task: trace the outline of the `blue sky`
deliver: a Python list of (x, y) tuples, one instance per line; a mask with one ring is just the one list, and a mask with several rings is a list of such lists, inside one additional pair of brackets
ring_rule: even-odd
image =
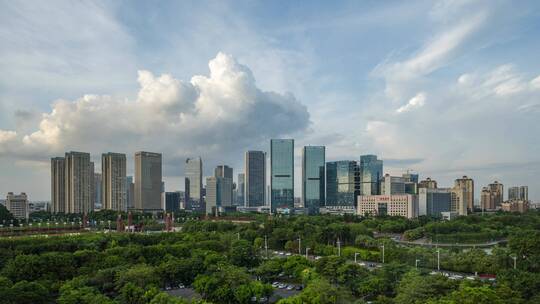
[(540, 134), (538, 119), (540, 112), (540, 4), (536, 1), (452, 1), (161, 1), (69, 2), (0, 1), (0, 194), (10, 191), (27, 191), (33, 199), (49, 199), (49, 158), (70, 149), (90, 152), (98, 164), (100, 152), (115, 151), (131, 154), (140, 149), (163, 151), (167, 190), (182, 189), (183, 158), (201, 154), (208, 175), (218, 162), (232, 165), (236, 173), (242, 171), (242, 152), (248, 149), (268, 149), (270, 137), (295, 137), (298, 163), (302, 145), (327, 145), (327, 159), (358, 159), (360, 154), (375, 153), (385, 159), (385, 172), (399, 174), (406, 169), (417, 170), (422, 177), (430, 176), (448, 187), (454, 178), (466, 174), (476, 179), (476, 189), (497, 179), (507, 186), (527, 184), (533, 199), (540, 200)]

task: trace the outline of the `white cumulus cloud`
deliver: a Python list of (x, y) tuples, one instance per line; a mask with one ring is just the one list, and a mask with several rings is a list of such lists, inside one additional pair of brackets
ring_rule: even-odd
[(426, 94), (424, 92), (420, 92), (412, 98), (410, 99), (408, 103), (402, 106), (396, 110), (397, 113), (401, 113), (410, 111), (413, 109), (418, 108), (424, 106), (426, 98)]

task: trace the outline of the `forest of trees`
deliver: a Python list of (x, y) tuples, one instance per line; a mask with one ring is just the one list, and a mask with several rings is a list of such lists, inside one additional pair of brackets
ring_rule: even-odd
[[(188, 300), (176, 298), (163, 291), (164, 286), (182, 284), (192, 287), (202, 298), (195, 303), (251, 303), (252, 299), (269, 298), (273, 291), (270, 283), (285, 274), (291, 280), (306, 287), (301, 292), (278, 303), (286, 303), (418, 303), (540, 303), (540, 214), (535, 211), (523, 215), (503, 213), (493, 215), (464, 217), (447, 223), (425, 218), (410, 220), (394, 217), (314, 216), (271, 217), (252, 215), (250, 223), (233, 223), (229, 221), (188, 220), (182, 224), (182, 232), (144, 234), (87, 232), (77, 236), (43, 236), (0, 238), (0, 303), (138, 303), (189, 303)], [(400, 246), (387, 237), (380, 237), (382, 233), (420, 233), (422, 237), (443, 236), (464, 233), (469, 233), (468, 241), (476, 232), (482, 240), (485, 231), (495, 231), (497, 237), (507, 239), (507, 243), (495, 247), (490, 254), (480, 249), (440, 249), (441, 269), (472, 273), (497, 274), (496, 282), (476, 280), (452, 280), (442, 275), (428, 275), (436, 264), (436, 250), (428, 248)], [(322, 257), (316, 260), (297, 255), (281, 258), (267, 258), (264, 248), (266, 236), (269, 249), (297, 252), (300, 238), (303, 253), (308, 246), (309, 252)], [(357, 252), (361, 260), (381, 262), (381, 245), (385, 245), (385, 263), (383, 267), (370, 270), (351, 261)], [(338, 256), (336, 244), (340, 240), (342, 256)], [(419, 267), (414, 267), (417, 259)]]

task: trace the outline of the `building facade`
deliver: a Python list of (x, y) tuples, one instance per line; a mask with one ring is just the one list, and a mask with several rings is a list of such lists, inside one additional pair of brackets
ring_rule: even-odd
[(358, 199), (357, 214), (362, 216), (367, 215), (381, 215), (402, 216), (408, 218), (413, 218), (417, 217), (419, 213), (418, 200), (418, 196), (407, 194), (403, 194), (399, 195), (381, 195), (359, 196)]
[(429, 177), (424, 180), (420, 181), (418, 185), (418, 188), (425, 188), (436, 189), (437, 187), (437, 182)]
[(528, 201), (528, 186), (516, 186), (514, 187), (509, 187), (508, 190), (508, 200), (521, 200)]
[(503, 184), (497, 181), (494, 182), (488, 185), (488, 187), (492, 193), (495, 206), (495, 208), (499, 208), (503, 202), (504, 200), (504, 196), (503, 198), (504, 192), (504, 188)]
[(101, 189), (102, 195), (102, 209), (120, 211), (127, 211), (127, 194), (128, 190), (126, 186), (126, 154), (108, 152), (110, 153), (102, 154), (102, 185)]
[(410, 194), (414, 194), (412, 195), (418, 194), (418, 189), (419, 175), (414, 173), (407, 172), (402, 175), (405, 185), (405, 193)]
[(325, 205), (325, 146), (304, 146), (302, 153), (302, 202), (305, 209), (306, 207), (310, 214), (318, 213), (320, 207)]
[(87, 213), (94, 210), (94, 206), (93, 179), (94, 175), (93, 164), (90, 160), (90, 154), (88, 153), (71, 151), (65, 154), (65, 203), (66, 201), (65, 213)]
[(449, 189), (420, 188), (418, 197), (419, 207), (419, 216), (423, 216), (442, 217), (441, 212), (448, 212), (452, 211), (451, 206), (452, 199), (451, 190)]
[(376, 155), (361, 155), (360, 158), (359, 170), (361, 187), (360, 185), (360, 194), (365, 196), (372, 195), (377, 195), (381, 194), (380, 183), (383, 176), (383, 160), (378, 160)]
[(168, 212), (175, 212), (180, 210), (181, 197), (183, 193), (182, 193), (178, 191), (174, 192), (165, 192), (165, 211)]
[(140, 151), (135, 153), (135, 184), (134, 188), (135, 196), (135, 209), (147, 211), (157, 211), (162, 210), (161, 198), (162, 188), (162, 155), (159, 153)]
[(66, 213), (65, 186), (65, 157), (56, 157), (51, 159), (51, 200), (50, 209), (52, 213)]
[(128, 211), (129, 209), (133, 209), (135, 205), (134, 200), (135, 202), (134, 193), (135, 192), (134, 187), (133, 176), (127, 176), (126, 179), (126, 194), (127, 192), (126, 199)]
[(455, 180), (454, 187), (457, 187), (463, 189), (464, 195), (464, 203), (466, 204), (467, 208), (470, 212), (474, 211), (474, 183), (473, 179), (466, 176), (462, 176), (462, 178), (459, 178)]
[(200, 210), (204, 207), (203, 196), (203, 184), (202, 180), (203, 168), (202, 157), (197, 157), (195, 158), (190, 158), (186, 159), (185, 164), (185, 193), (186, 205), (187, 209), (196, 210)]
[(245, 204), (245, 174), (243, 173), (239, 173), (237, 179), (237, 186), (236, 191), (237, 189), (236, 204), (238, 206), (244, 206)]
[(528, 200), (510, 200), (501, 204), (501, 210), (508, 212), (515, 212), (524, 213), (528, 211), (530, 207), (530, 204)]
[(246, 207), (255, 207), (264, 206), (265, 204), (267, 190), (266, 177), (266, 153), (262, 151), (247, 151), (245, 154), (244, 172), (245, 176), (245, 187), (244, 198)]
[(220, 165), (215, 168), (215, 174), (214, 176), (222, 179), (221, 184), (221, 190), (223, 195), (221, 198), (221, 205), (224, 207), (229, 207), (233, 206), (233, 190), (234, 186), (233, 179), (233, 170), (231, 167), (224, 165)]
[(13, 192), (9, 192), (7, 195), (5, 204), (8, 211), (17, 219), (29, 219), (29, 207), (28, 198), (26, 193), (14, 194)]
[(326, 198), (325, 207), (356, 207), (356, 197), (360, 194), (358, 189), (356, 175), (357, 177), (358, 166), (355, 161), (344, 160), (342, 161), (326, 162)]
[(281, 209), (294, 209), (294, 139), (272, 139), (270, 143), (270, 148), (271, 154), (270, 159), (271, 181), (270, 179), (271, 197), (271, 208), (272, 212), (276, 212), (278, 208)]
[(455, 212), (457, 214), (461, 216), (464, 216), (468, 214), (468, 207), (466, 199), (466, 193), (464, 188), (455, 186), (451, 188), (450, 187), (451, 195), (451, 212)]
[(406, 192), (405, 184), (405, 180), (403, 177), (393, 176), (388, 175), (390, 174), (385, 174), (381, 181), (381, 194), (386, 195), (401, 194), (405, 194)]

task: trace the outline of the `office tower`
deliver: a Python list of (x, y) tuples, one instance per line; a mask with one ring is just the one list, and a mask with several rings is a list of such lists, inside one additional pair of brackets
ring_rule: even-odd
[(294, 139), (271, 139), (270, 144), (271, 155), (270, 159), (271, 179), (270, 183), (271, 191), (271, 208), (272, 212), (276, 212), (279, 209), (294, 209)]
[(244, 195), (245, 197), (245, 175), (244, 173), (240, 173), (238, 174), (237, 185), (237, 194), (236, 205), (239, 206), (244, 206), (245, 204)]
[(493, 196), (493, 194), (490, 188), (488, 187), (483, 187), (481, 191), (481, 206), (482, 210), (494, 210), (495, 208), (495, 200)]
[(519, 199), (521, 200), (528, 201), (528, 186), (520, 186), (519, 189)]
[(441, 212), (447, 212), (451, 211), (452, 193), (450, 189), (420, 188), (418, 197), (419, 205), (419, 216), (425, 215), (435, 217), (441, 217)]
[(233, 205), (233, 169), (225, 165), (220, 165), (215, 168), (215, 177), (224, 179), (221, 181), (222, 187), (221, 192), (222, 190), (223, 195), (221, 198), (221, 203), (223, 207), (229, 207)]
[(102, 201), (102, 174), (100, 173), (94, 173), (94, 208), (97, 209), (101, 209), (103, 208)]
[(245, 173), (245, 191), (244, 198), (246, 207), (257, 207), (265, 205), (267, 188), (266, 183), (266, 153), (262, 151), (247, 151), (245, 154), (244, 175)]
[(418, 194), (418, 188), (419, 176), (420, 175), (408, 172), (402, 175), (405, 185), (405, 193), (410, 194)]
[(194, 210), (201, 210), (203, 205), (203, 196), (202, 167), (202, 160), (200, 156), (195, 158), (190, 158), (186, 159), (185, 164), (185, 193), (187, 208)]
[(230, 191), (228, 191), (231, 184), (231, 179), (227, 178), (219, 177), (206, 177), (206, 214), (212, 214), (217, 215), (219, 210), (223, 208), (232, 206), (232, 199)]
[(65, 186), (65, 157), (56, 157), (51, 159), (51, 198), (50, 209), (52, 213), (66, 213)]
[(6, 198), (5, 206), (10, 213), (17, 219), (29, 219), (29, 212), (28, 199), (26, 193), (23, 192), (17, 195), (12, 192), (9, 192)]
[(71, 151), (65, 154), (65, 198), (66, 204), (65, 213), (86, 213), (92, 211), (94, 207), (93, 204), (94, 200), (92, 191), (93, 187), (93, 163), (90, 162), (90, 154), (88, 153)]
[(363, 216), (367, 214), (380, 215), (402, 216), (408, 218), (413, 218), (418, 217), (419, 212), (418, 199), (418, 195), (402, 194), (400, 195), (360, 195), (358, 199), (357, 211), (357, 215)]
[(468, 210), (472, 212), (473, 210), (474, 212), (474, 182), (472, 178), (468, 178), (467, 176), (463, 176), (462, 178), (459, 178), (455, 180), (455, 182), (454, 187), (458, 187), (463, 189), (464, 193), (464, 202), (466, 205)]
[(418, 188), (423, 188), (436, 189), (437, 187), (437, 182), (429, 177), (424, 180), (420, 181), (418, 185)]
[(356, 186), (355, 177), (358, 167), (356, 162), (347, 160), (343, 161), (326, 162), (326, 201), (325, 206), (330, 207), (349, 207), (356, 208), (357, 197), (359, 193)]
[(504, 199), (503, 196), (504, 192), (504, 188), (503, 184), (502, 184), (497, 181), (495, 181), (495, 182), (488, 185), (488, 187), (492, 193), (494, 202), (496, 208), (500, 207)]
[(127, 211), (127, 199), (126, 176), (126, 154), (108, 152), (103, 154), (102, 155), (102, 209), (120, 211)]
[(167, 212), (175, 212), (180, 210), (181, 197), (183, 193), (179, 191), (174, 191), (176, 192), (165, 192), (165, 206), (164, 210)]
[(509, 187), (508, 190), (508, 200), (516, 200), (520, 199), (520, 187), (516, 186), (512, 187)]
[(162, 210), (161, 200), (162, 180), (162, 155), (159, 153), (140, 151), (135, 153), (135, 210), (154, 211)]
[(403, 194), (407, 193), (405, 191), (405, 179), (402, 177), (390, 176), (389, 174), (385, 174), (381, 181), (381, 193), (385, 195)]
[(360, 173), (360, 184), (361, 182), (360, 193), (362, 195), (377, 195), (381, 193), (380, 186), (380, 182), (383, 175), (383, 160), (378, 160), (376, 155), (362, 155), (360, 158), (360, 163), (359, 167)]
[(324, 206), (325, 202), (325, 146), (304, 146), (302, 152), (302, 202), (305, 208), (307, 208), (310, 214), (315, 214), (319, 212), (319, 208)]
[(126, 191), (127, 195), (126, 196), (127, 208), (129, 209), (133, 209), (135, 206), (134, 199), (135, 201), (134, 194), (134, 188), (133, 177), (131, 176), (127, 176), (126, 179)]

